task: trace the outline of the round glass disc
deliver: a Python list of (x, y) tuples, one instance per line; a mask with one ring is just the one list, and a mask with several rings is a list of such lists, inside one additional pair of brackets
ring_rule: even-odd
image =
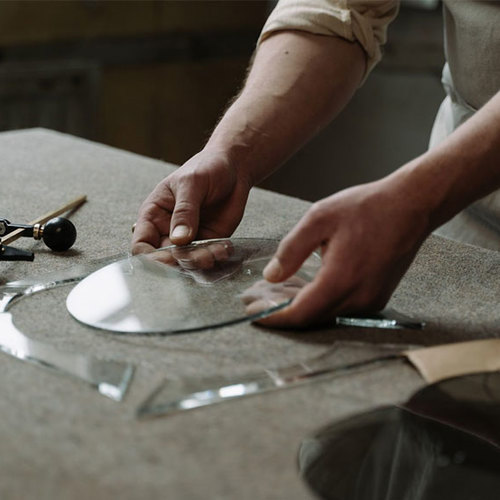
[(169, 333), (198, 330), (263, 317), (287, 305), (302, 286), (312, 280), (321, 263), (320, 257), (316, 254), (311, 255), (295, 275), (283, 284), (271, 284), (263, 280), (262, 271), (276, 251), (279, 241), (266, 239), (235, 239), (199, 241), (184, 247), (169, 246), (150, 253), (128, 257), (108, 265), (91, 274), (74, 287), (68, 296), (66, 304), (70, 314), (80, 322), (93, 327), (120, 333), (152, 334)]

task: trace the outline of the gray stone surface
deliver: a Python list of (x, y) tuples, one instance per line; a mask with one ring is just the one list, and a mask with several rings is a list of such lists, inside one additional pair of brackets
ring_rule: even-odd
[[(297, 451), (302, 438), (333, 420), (386, 403), (403, 401), (424, 383), (409, 366), (397, 363), (313, 384), (157, 419), (137, 420), (133, 413), (159, 380), (241, 373), (298, 362), (322, 353), (339, 340), (375, 343), (430, 344), (496, 336), (500, 319), (498, 300), (500, 288), (500, 254), (430, 237), (390, 303), (400, 311), (424, 319), (429, 325), (424, 331), (385, 331), (355, 328), (326, 328), (301, 332), (274, 331), (248, 324), (166, 337), (119, 336), (88, 328), (72, 320), (63, 303), (70, 287), (51, 290), (19, 301), (11, 308), (17, 326), (32, 337), (51, 342), (58, 347), (136, 363), (138, 368), (131, 388), (123, 403), (112, 402), (81, 382), (0, 353), (0, 443), (0, 499), (128, 499), (151, 498), (188, 499), (313, 499), (297, 470)], [(164, 163), (46, 130), (30, 130), (0, 134), (2, 185), (0, 216), (23, 223), (85, 192), (89, 201), (70, 216), (80, 232), (74, 248), (63, 255), (50, 253), (40, 242), (19, 239), (14, 245), (36, 251), (34, 263), (0, 262), (2, 282), (39, 274), (129, 250), (130, 229), (139, 205), (155, 184), (174, 167)], [(245, 217), (236, 234), (242, 236), (279, 238), (287, 232), (309, 205), (305, 202), (256, 189), (251, 195)]]

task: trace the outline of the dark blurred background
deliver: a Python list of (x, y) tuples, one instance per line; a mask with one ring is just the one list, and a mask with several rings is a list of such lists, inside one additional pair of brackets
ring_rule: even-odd
[[(240, 86), (259, 33), (273, 2), (264, 0), (190, 1), (143, 0), (115, 1), (93, 0), (39, 1), (0, 1), (0, 130), (47, 127), (180, 165), (202, 147), (217, 120)], [(264, 182), (263, 187), (310, 200), (316, 200), (344, 187), (380, 177), (426, 149), (432, 121), (443, 94), (439, 81), (443, 60), (441, 7), (438, 0), (405, 0), (396, 21), (391, 25), (384, 59), (339, 118), (316, 139), (289, 161), (287, 165)]]

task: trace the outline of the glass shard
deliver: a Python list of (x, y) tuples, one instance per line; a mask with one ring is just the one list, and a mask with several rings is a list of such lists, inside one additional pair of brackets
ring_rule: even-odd
[(42, 365), (72, 376), (90, 384), (97, 389), (99, 393), (116, 401), (122, 400), (126, 393), (134, 372), (134, 365), (124, 362), (102, 359), (82, 353), (63, 351), (48, 343), (32, 339), (17, 328), (14, 324), (12, 316), (7, 310), (13, 302), (35, 293), (81, 280), (85, 276), (106, 264), (124, 256), (120, 255), (73, 266), (64, 270), (45, 274), (47, 275), (7, 283), (0, 287), (0, 350), (18, 359)]
[(92, 356), (73, 352), (62, 351), (47, 343), (31, 339), (17, 329), (13, 323), (11, 314), (7, 312), (0, 312), (0, 350), (18, 359), (35, 363), (55, 369), (63, 373), (71, 375), (96, 387), (100, 393), (117, 401), (122, 400), (132, 377), (134, 369), (132, 364), (116, 361), (99, 359)]
[(336, 324), (340, 326), (348, 326), (369, 328), (392, 329), (422, 329), (425, 327), (425, 323), (398, 312), (391, 308), (387, 308), (380, 312), (375, 314), (354, 316), (340, 316), (336, 318)]
[(234, 378), (222, 377), (198, 379), (186, 379), (178, 381), (163, 380), (137, 411), (137, 417), (166, 415), (270, 391), (314, 382), (364, 369), (374, 365), (403, 359), (401, 352), (410, 346), (363, 344), (359, 343), (337, 342), (332, 349), (319, 356), (304, 362), (281, 368), (266, 370)]

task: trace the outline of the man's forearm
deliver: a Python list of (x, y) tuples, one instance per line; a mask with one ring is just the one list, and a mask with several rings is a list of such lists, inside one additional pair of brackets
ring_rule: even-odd
[(500, 188), (500, 91), (471, 118), (454, 132), (441, 144), (407, 164), (389, 177), (390, 181), (400, 185), (402, 196), (406, 196), (418, 206), (429, 213), (429, 230), (434, 230), (472, 202)]
[(284, 31), (271, 36), (260, 45), (244, 88), (239, 96), (226, 113), (216, 128), (206, 146), (228, 154), (232, 164), (246, 176), (252, 185), (258, 183), (280, 165), (332, 119), (347, 103), (360, 83), (365, 69), (365, 56), (361, 46), (336, 37), (324, 36), (292, 31)]

